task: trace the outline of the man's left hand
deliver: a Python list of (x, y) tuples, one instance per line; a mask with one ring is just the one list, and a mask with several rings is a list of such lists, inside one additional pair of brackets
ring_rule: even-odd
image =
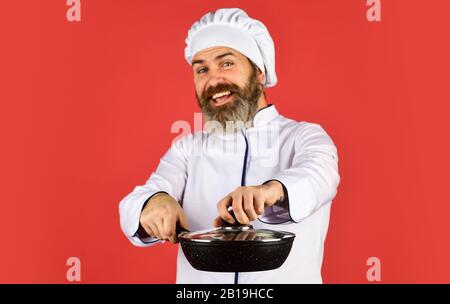
[(223, 226), (225, 220), (228, 223), (234, 224), (235, 220), (228, 210), (231, 205), (234, 214), (239, 223), (244, 224), (248, 224), (252, 221), (257, 219), (259, 215), (264, 214), (264, 208), (271, 206), (284, 199), (283, 185), (277, 181), (271, 181), (265, 184), (256, 186), (242, 186), (238, 188), (219, 201), (217, 205), (219, 216), (212, 222), (215, 227)]

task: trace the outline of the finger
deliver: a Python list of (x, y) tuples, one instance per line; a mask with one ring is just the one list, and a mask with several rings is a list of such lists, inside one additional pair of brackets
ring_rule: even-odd
[(244, 201), (243, 202), (244, 210), (246, 214), (250, 221), (256, 220), (258, 216), (255, 211), (254, 208), (253, 196), (252, 192), (247, 192), (249, 193), (245, 193), (243, 197)]
[(213, 226), (216, 227), (220, 227), (224, 225), (224, 222), (220, 216), (216, 218), (213, 221)]
[(175, 232), (170, 238), (169, 236), (169, 240), (171, 243), (175, 243), (174, 244), (179, 242), (178, 236)]
[(155, 238), (160, 239), (160, 237), (158, 229), (156, 223), (152, 222), (151, 222), (149, 223), (148, 224), (148, 225), (150, 228), (152, 232), (152, 235), (151, 236)]
[[(179, 240), (178, 241), (177, 226), (177, 222), (180, 221), (176, 218), (178, 217), (169, 217), (171, 218), (167, 219), (171, 221), (170, 227), (170, 231), (168, 234), (168, 240), (173, 243), (177, 243)], [(182, 223), (186, 225), (186, 223), (184, 222)], [(180, 223), (179, 225), (181, 225)]]
[(219, 216), (227, 222), (233, 224), (235, 223), (235, 219), (234, 218), (228, 211), (228, 205), (229, 207), (232, 203), (232, 199), (231, 195), (227, 195), (226, 197), (219, 201), (219, 202), (217, 205)]
[(176, 233), (175, 233), (169, 237), (168, 240), (172, 243), (177, 243), (178, 241), (178, 237)]
[(247, 216), (244, 211), (243, 206), (243, 201), (242, 203), (243, 198), (241, 194), (240, 193), (233, 196), (233, 203), (232, 201), (233, 211), (235, 216), (239, 223), (244, 224), (248, 224), (249, 222), (249, 220)]
[(143, 228), (147, 235), (154, 238), (154, 236), (155, 238), (154, 233), (148, 224), (143, 225), (141, 224)]
[(187, 230), (189, 229), (189, 224), (186, 216), (183, 210), (181, 209), (178, 215), (178, 220), (179, 222), (181, 227)]
[(164, 218), (161, 218), (160, 220), (156, 222), (157, 227), (159, 235), (159, 239), (162, 240), (166, 239), (163, 237), (164, 229)]
[(173, 239), (175, 233), (176, 221), (176, 217), (170, 214), (163, 219), (163, 228), (162, 237), (167, 240)]
[(158, 239), (163, 240), (162, 234), (163, 232), (163, 219), (162, 217), (158, 219), (154, 222), (154, 223), (156, 230), (157, 231), (153, 230), (155, 233)]
[(255, 212), (259, 215), (262, 215), (264, 212), (264, 203), (265, 203), (264, 199), (262, 195), (258, 193), (254, 193), (253, 200)]

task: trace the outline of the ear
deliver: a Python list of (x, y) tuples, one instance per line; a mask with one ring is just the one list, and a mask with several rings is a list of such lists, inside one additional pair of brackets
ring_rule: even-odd
[(266, 81), (266, 78), (264, 72), (263, 74), (259, 68), (257, 70), (257, 74), (258, 80), (260, 83), (264, 85)]

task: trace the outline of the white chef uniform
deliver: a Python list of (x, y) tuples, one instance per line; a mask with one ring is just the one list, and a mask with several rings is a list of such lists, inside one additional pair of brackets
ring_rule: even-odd
[[(163, 191), (174, 197), (183, 207), (190, 225), (189, 230), (194, 231), (212, 228), (212, 220), (218, 216), (217, 202), (241, 185), (259, 185), (270, 180), (278, 180), (284, 185), (288, 196), (286, 205), (276, 205), (266, 208), (264, 214), (257, 220), (251, 223), (255, 229), (263, 228), (267, 229), (289, 231), (296, 234), (292, 249), (285, 263), (278, 269), (260, 272), (234, 273), (222, 273), (198, 271), (190, 265), (179, 246), (178, 251), (176, 283), (235, 283), (236, 278), (238, 283), (322, 283), (321, 268), (324, 249), (324, 244), (329, 222), (331, 202), (336, 195), (339, 182), (337, 150), (331, 139), (320, 125), (306, 122), (298, 122), (280, 115), (273, 104), (256, 112), (252, 127), (237, 133), (220, 134), (202, 131), (187, 135), (176, 141), (161, 160), (157, 168), (144, 185), (138, 186), (119, 203), (121, 228), (133, 245), (145, 247), (156, 245), (159, 241), (151, 238), (141, 239), (137, 234), (140, 214), (145, 202), (155, 193)], [(155, 259), (155, 265), (161, 262)]]

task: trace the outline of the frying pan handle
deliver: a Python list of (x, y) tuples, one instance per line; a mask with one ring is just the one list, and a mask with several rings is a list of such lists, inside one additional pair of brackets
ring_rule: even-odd
[(225, 221), (223, 221), (224, 223), (223, 227), (231, 227), (238, 228), (242, 230), (245, 230), (249, 228), (253, 228), (252, 225), (248, 224), (249, 225), (243, 224), (241, 224), (237, 219), (233, 211), (231, 206), (227, 209), (233, 218), (234, 218), (235, 222), (234, 224), (229, 223)]
[(230, 227), (230, 226), (232, 227), (239, 226), (241, 225), (237, 219), (233, 211), (233, 210), (231, 205), (230, 207), (228, 207), (227, 211), (228, 211), (235, 221), (235, 223), (233, 224), (230, 223), (224, 220), (223, 219), (224, 225), (225, 226)]

